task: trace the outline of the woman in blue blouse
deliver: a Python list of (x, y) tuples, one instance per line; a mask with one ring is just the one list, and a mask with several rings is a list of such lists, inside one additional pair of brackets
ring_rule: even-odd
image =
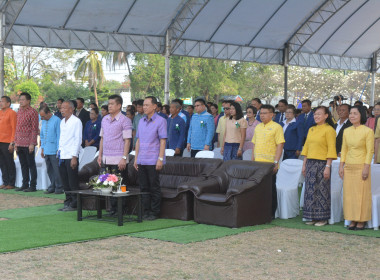
[(99, 109), (97, 108), (93, 108), (90, 112), (90, 120), (86, 123), (84, 131), (84, 136), (85, 146), (93, 146), (99, 149), (100, 137), (99, 137), (101, 126), (101, 122), (98, 118), (99, 113)]

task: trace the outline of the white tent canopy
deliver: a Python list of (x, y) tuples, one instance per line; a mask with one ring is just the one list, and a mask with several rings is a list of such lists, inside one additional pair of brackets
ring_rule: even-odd
[(16, 45), (57, 48), (135, 52), (198, 57), (276, 64), (377, 72), (380, 64), (376, 57), (380, 47), (380, 0), (189, 0), (25, 0), (2, 0), (0, 5), (3, 16), (1, 38), (3, 46)]

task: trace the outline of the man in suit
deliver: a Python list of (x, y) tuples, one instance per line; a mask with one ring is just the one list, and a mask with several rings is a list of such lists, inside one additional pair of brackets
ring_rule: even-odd
[(261, 122), (260, 115), (260, 111), (262, 104), (261, 100), (259, 98), (255, 98), (251, 101), (251, 105), (257, 109), (256, 121), (257, 119), (260, 123)]
[(338, 108), (338, 112), (339, 118), (338, 122), (334, 125), (334, 127), (336, 131), (336, 148), (337, 154), (340, 158), (341, 146), (342, 148), (343, 134), (344, 130), (348, 127), (353, 126), (352, 125), (348, 118), (349, 117), (350, 105), (346, 104), (341, 104)]
[(288, 105), (288, 104), (287, 100), (283, 99), (281, 99), (278, 104), (278, 108), (279, 112), (276, 114), (275, 119), (274, 121), (279, 124), (281, 124), (286, 118), (285, 113), (287, 109)]
[(313, 112), (311, 109), (311, 101), (307, 99), (302, 101), (302, 114), (298, 117), (297, 122), (301, 122), (303, 124), (304, 130), (304, 142), (306, 140), (309, 128), (315, 124)]
[(304, 138), (304, 130), (302, 122), (297, 122), (295, 118), (295, 114), (296, 110), (295, 107), (289, 106), (286, 110), (286, 120), (279, 124), (283, 127), (285, 142), (284, 147), (284, 151), (283, 160), (290, 159), (297, 159), (301, 152)]
[(75, 112), (75, 116), (77, 117), (81, 120), (83, 128), (83, 130), (86, 124), (90, 119), (90, 116), (88, 111), (84, 109), (84, 99), (79, 97), (76, 99), (77, 107)]

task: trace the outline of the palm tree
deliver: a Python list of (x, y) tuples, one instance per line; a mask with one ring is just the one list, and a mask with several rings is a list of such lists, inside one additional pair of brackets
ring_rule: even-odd
[[(130, 81), (131, 79), (132, 74), (129, 62), (128, 57), (130, 54), (131, 53), (123, 52), (107, 52), (105, 55), (105, 60), (106, 58), (107, 65), (111, 70), (115, 70), (116, 66), (122, 66), (126, 64), (127, 65), (128, 73), (128, 77)], [(133, 96), (133, 100), (136, 98), (132, 92)]]
[(88, 53), (76, 61), (74, 67), (75, 71), (74, 75), (76, 79), (80, 79), (83, 81), (87, 80), (91, 89), (92, 86), (94, 90), (95, 100), (96, 104), (98, 105), (97, 86), (101, 86), (105, 80), (101, 58), (101, 54), (97, 52), (93, 51), (88, 51)]

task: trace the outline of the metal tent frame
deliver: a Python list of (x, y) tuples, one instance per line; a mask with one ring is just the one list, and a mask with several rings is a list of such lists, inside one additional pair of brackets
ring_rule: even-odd
[(169, 57), (173, 55), (241, 61), (283, 65), (285, 73), (284, 88), (284, 96), (287, 97), (287, 73), (289, 65), (344, 70), (367, 71), (372, 73), (371, 105), (374, 103), (374, 87), (375, 73), (379, 71), (380, 65), (379, 51), (380, 45), (380, 1), (374, 0), (178, 0), (0, 0), (0, 95), (4, 94), (4, 48), (13, 45), (54, 48), (90, 50), (115, 51), (161, 54), (165, 56), (165, 97), (169, 98)]

